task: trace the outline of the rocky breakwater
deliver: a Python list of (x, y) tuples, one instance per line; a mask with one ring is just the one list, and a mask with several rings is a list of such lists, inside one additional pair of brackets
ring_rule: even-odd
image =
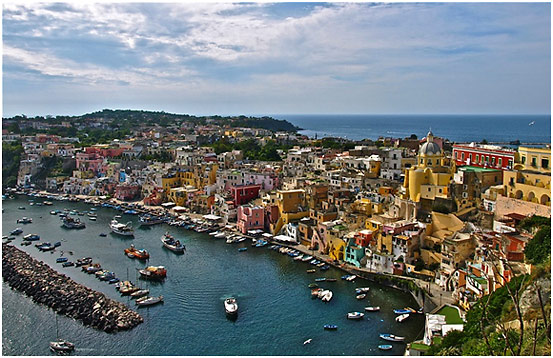
[(108, 332), (112, 332), (131, 329), (144, 321), (138, 313), (131, 310), (123, 304), (107, 297), (102, 293), (90, 289), (57, 272), (41, 261), (37, 261), (26, 253), (11, 245), (2, 244), (2, 275), (5, 282), (12, 288), (22, 292), (31, 297), (33, 301), (46, 305), (59, 313), (78, 320), (85, 325)]

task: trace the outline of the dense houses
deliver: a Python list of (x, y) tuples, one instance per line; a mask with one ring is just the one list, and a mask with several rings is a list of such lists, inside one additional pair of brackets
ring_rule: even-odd
[[(59, 193), (110, 197), (122, 201), (140, 201), (149, 207), (170, 203), (190, 213), (219, 215), (226, 225), (231, 225), (244, 234), (258, 230), (304, 246), (338, 263), (375, 273), (421, 279), (437, 287), (461, 310), (467, 310), (475, 300), (505, 284), (516, 274), (529, 271), (524, 262), (524, 247), (531, 238), (517, 231), (515, 223), (530, 215), (551, 216), (551, 149), (530, 147), (506, 148), (490, 145), (452, 144), (430, 132), (421, 140), (414, 138), (382, 140), (383, 146), (362, 143), (347, 150), (326, 148), (298, 135), (247, 128), (222, 128), (208, 123), (173, 135), (165, 133), (162, 127), (138, 132), (130, 138), (113, 141), (109, 144), (78, 147), (73, 139), (52, 135), (19, 136), (3, 130), (3, 141), (21, 141), (24, 149), (17, 181), (19, 187), (37, 186)], [(279, 150), (281, 161), (265, 162), (249, 160), (240, 149), (216, 153), (210, 144), (223, 137), (236, 142), (253, 139), (261, 145), (270, 141), (300, 144), (288, 150)], [(425, 341), (436, 332), (456, 328), (457, 320), (453, 323), (438, 312), (429, 316)], [(56, 174), (41, 179), (51, 157), (57, 158), (60, 169)], [(169, 155), (170, 161), (142, 160), (146, 155)]]

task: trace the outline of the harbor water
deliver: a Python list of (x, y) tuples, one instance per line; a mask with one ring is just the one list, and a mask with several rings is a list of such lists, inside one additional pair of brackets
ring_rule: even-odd
[[(306, 273), (313, 266), (269, 249), (251, 247), (249, 240), (239, 244), (226, 244), (224, 239), (215, 239), (208, 235), (162, 224), (144, 228), (139, 227), (138, 216), (125, 215), (113, 209), (97, 207), (97, 221), (92, 221), (86, 216), (76, 216), (87, 224), (83, 230), (69, 230), (62, 227), (60, 218), (48, 212), (58, 209), (89, 211), (93, 206), (83, 203), (55, 201), (53, 206), (30, 206), (29, 200), (42, 203), (43, 199), (20, 195), (16, 200), (3, 200), (2, 228), (3, 236), (18, 226), (25, 231), (11, 243), (82, 284), (130, 306), (144, 316), (144, 323), (129, 331), (110, 334), (88, 327), (75, 320), (58, 315), (59, 336), (76, 344), (75, 355), (403, 355), (405, 343), (394, 343), (391, 351), (379, 351), (378, 344), (389, 344), (378, 337), (381, 332), (404, 336), (407, 342), (423, 337), (424, 315), (414, 314), (403, 323), (395, 323), (393, 309), (417, 306), (410, 294), (359, 279), (349, 283), (340, 279), (344, 272), (334, 268), (324, 272)], [(56, 314), (46, 307), (33, 303), (31, 299), (2, 283), (2, 343), (4, 355), (49, 355), (48, 344), (56, 338)], [(71, 261), (84, 257), (91, 257), (105, 269), (115, 272), (120, 280), (128, 279), (150, 290), (150, 296), (164, 295), (164, 304), (138, 309), (131, 299), (120, 295), (113, 285), (103, 282), (75, 267), (64, 268), (55, 262), (62, 252)], [(337, 278), (337, 282), (320, 282), (319, 286), (332, 290), (334, 295), (330, 303), (311, 298), (309, 284), (319, 277)], [(167, 278), (162, 282), (150, 282), (138, 278), (137, 270), (148, 265), (164, 265), (167, 270)], [(111, 234), (108, 224), (115, 215), (122, 215), (121, 222), (133, 221), (135, 238), (127, 238)], [(21, 246), (22, 237), (30, 233), (40, 234), (41, 242), (62, 243), (54, 252), (41, 252), (33, 245)], [(160, 238), (167, 231), (186, 245), (186, 254), (177, 255), (163, 247)], [(123, 250), (131, 245), (150, 251), (150, 261), (143, 262), (126, 257)], [(224, 309), (224, 298), (236, 296), (240, 312), (235, 320), (227, 319)], [(347, 320), (346, 313), (354, 311), (364, 312), (365, 306), (381, 306), (381, 312), (367, 312), (362, 321)], [(370, 290), (365, 300), (356, 300), (354, 288), (369, 286)], [(32, 217), (33, 223), (17, 225), (16, 220), (24, 216)], [(336, 332), (323, 330), (325, 323), (338, 325)], [(239, 247), (248, 247), (246, 252), (238, 252)], [(312, 338), (311, 344), (302, 344)]]

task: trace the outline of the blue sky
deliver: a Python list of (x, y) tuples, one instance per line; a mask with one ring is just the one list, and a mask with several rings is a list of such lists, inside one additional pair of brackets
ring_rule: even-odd
[(3, 115), (81, 114), (106, 108), (141, 109), (196, 114), (363, 113), (415, 114), (434, 113), (549, 113), (551, 105), (551, 33), (550, 4), (546, 3), (243, 3), (234, 4), (91, 3), (34, 3), (23, 5), (3, 4)]

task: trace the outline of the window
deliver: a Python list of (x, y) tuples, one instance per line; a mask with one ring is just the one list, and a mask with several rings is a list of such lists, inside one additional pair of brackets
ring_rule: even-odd
[(428, 189), (429, 193), (431, 190), (431, 188), (429, 186)]
[(495, 165), (495, 159), (497, 158), (493, 157), (492, 156), (491, 161), (492, 165)]
[(521, 158), (521, 163), (524, 164), (525, 164), (526, 160), (526, 158), (527, 157), (523, 156)]
[(464, 162), (465, 158), (465, 153), (463, 152), (461, 156), (461, 157)]
[(541, 164), (542, 168), (547, 169), (549, 168), (549, 159), (545, 159), (545, 158), (541, 160)]
[(476, 154), (476, 162), (480, 161), (479, 160), (479, 156), (480, 155)]
[(502, 158), (498, 158), (498, 165), (501, 166), (502, 166)]
[(531, 164), (531, 166), (536, 167), (537, 165), (537, 159), (536, 157), (532, 157)]

